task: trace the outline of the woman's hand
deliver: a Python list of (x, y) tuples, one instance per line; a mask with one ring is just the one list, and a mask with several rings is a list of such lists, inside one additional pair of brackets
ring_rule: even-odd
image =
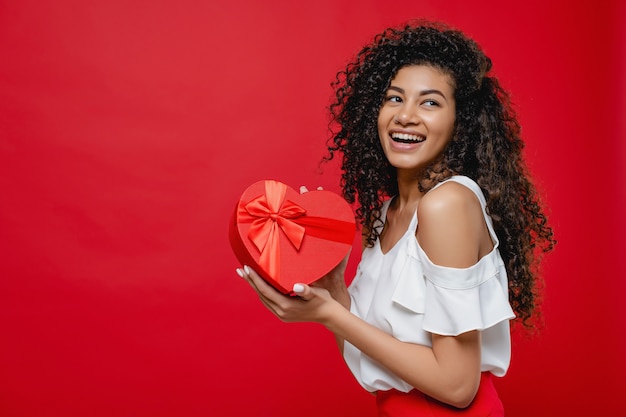
[[(309, 191), (307, 187), (303, 185), (304, 186), (300, 186), (299, 190), (301, 195)], [(319, 186), (318, 185), (317, 190), (323, 190), (323, 187)]]
[(345, 272), (350, 253), (349, 251), (348, 253), (340, 263), (332, 270), (328, 274), (311, 284), (312, 287), (323, 288), (327, 290), (333, 298), (347, 309), (350, 309), (350, 300), (345, 281)]
[(332, 308), (336, 307), (337, 303), (331, 296), (327, 289), (320, 287), (315, 287), (304, 284), (295, 284), (293, 290), (294, 296), (282, 294), (265, 281), (253, 270), (246, 265), (241, 269), (237, 269), (237, 274), (248, 282), (255, 291), (264, 305), (283, 322), (315, 322), (324, 324), (330, 319)]

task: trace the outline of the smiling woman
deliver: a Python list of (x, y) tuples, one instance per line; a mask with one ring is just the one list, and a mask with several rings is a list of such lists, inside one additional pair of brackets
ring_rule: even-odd
[(363, 227), (363, 251), (356, 276), (347, 289), (344, 280), (345, 261), (314, 285), (295, 284), (292, 291), (300, 297), (285, 297), (266, 284), (248, 265), (236, 271), (251, 284), (265, 306), (283, 321), (309, 321), (321, 323), (334, 334), (348, 366), (363, 388), (376, 394), (379, 416), (397, 417), (422, 415), (504, 416), (503, 406), (491, 378), (507, 373), (511, 355), (510, 319), (529, 324), (535, 308), (537, 251), (550, 251), (555, 243), (523, 159), (519, 125), (509, 105), (506, 93), (490, 73), (491, 62), (476, 43), (459, 31), (442, 24), (420, 21), (398, 28), (391, 28), (376, 37), (337, 78), (335, 104), (330, 107), (338, 128), (329, 146), (330, 160), (339, 152), (343, 156), (343, 196), (350, 202), (358, 201), (357, 215)]
[[(511, 93), (523, 127), (524, 153), (546, 202), (559, 244), (545, 264), (541, 327), (530, 334), (517, 328), (512, 334), (512, 360), (504, 378), (492, 378), (509, 417), (610, 416), (622, 415), (623, 377), (626, 373), (626, 319), (622, 307), (626, 284), (625, 244), (626, 228), (626, 93), (626, 6), (623, 0), (434, 1), (274, 0), (200, 1), (196, 0), (104, 1), (0, 1), (0, 324), (0, 416), (43, 417), (179, 416), (370, 417), (376, 415), (375, 398), (359, 385), (334, 347), (332, 334), (317, 324), (284, 325), (259, 303), (255, 292), (232, 271), (240, 266), (228, 243), (227, 224), (242, 189), (262, 178), (275, 178), (295, 186), (340, 190), (342, 152), (319, 174), (319, 159), (326, 150), (329, 84), (363, 43), (384, 28), (413, 17), (428, 16), (455, 24), (478, 42), (495, 64), (491, 71)], [(353, 173), (355, 210), (361, 207), (359, 196), (376, 198), (377, 188), (397, 185), (380, 146), (377, 130), (378, 111), (398, 64), (391, 64), (395, 45), (360, 80), (345, 121), (352, 139), (345, 162), (346, 172)], [(344, 277), (349, 285), (361, 256), (360, 237), (356, 236)], [(455, 184), (447, 183), (428, 192), (420, 203), (419, 234), (427, 233), (426, 198)], [(473, 119), (455, 92), (458, 127), (466, 130)], [(401, 248), (391, 234), (381, 239), (387, 256)], [(390, 188), (381, 201), (398, 201), (398, 191)], [(393, 304), (412, 306), (399, 289)], [(467, 144), (467, 161), (478, 145)], [(414, 309), (431, 308), (417, 299)], [(376, 292), (389, 288), (383, 278)], [(504, 164), (508, 155), (490, 160)], [(463, 151), (463, 141), (449, 143)], [(363, 260), (361, 271), (373, 263)], [(512, 297), (523, 293), (515, 286)]]
[(411, 171), (408, 175), (414, 175), (418, 171), (423, 169), (439, 156), (448, 143), (452, 136), (455, 118), (454, 88), (449, 76), (432, 67), (420, 65), (401, 68), (391, 82), (379, 112), (378, 121), (378, 133), (385, 156), (394, 167)]

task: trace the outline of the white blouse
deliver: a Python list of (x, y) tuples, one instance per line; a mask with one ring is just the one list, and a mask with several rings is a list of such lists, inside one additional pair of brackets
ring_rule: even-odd
[[(468, 177), (454, 176), (434, 187), (452, 180), (467, 187), (475, 193), (483, 209), (483, 214), (494, 244), (494, 249), (469, 268), (454, 268), (439, 266), (431, 262), (416, 239), (417, 213), (413, 218), (407, 231), (388, 253), (383, 254), (378, 239), (373, 247), (364, 250), (354, 279), (348, 288), (351, 298), (351, 312), (366, 321), (402, 341), (432, 346), (431, 334), (456, 335), (472, 330), (481, 330), (481, 371), (489, 371), (498, 376), (503, 376), (507, 371), (510, 360), (510, 343), (509, 320), (515, 317), (508, 300), (508, 285), (506, 270), (498, 249), (498, 240), (493, 229), (491, 218), (486, 214), (486, 201), (478, 185)], [(414, 388), (346, 341), (344, 345), (344, 358), (356, 379), (368, 391), (396, 389), (405, 393)], [(381, 217), (384, 222), (391, 199), (383, 204)]]

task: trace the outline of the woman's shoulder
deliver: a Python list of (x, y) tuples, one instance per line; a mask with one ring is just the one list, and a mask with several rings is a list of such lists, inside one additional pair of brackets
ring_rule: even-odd
[(419, 205), (418, 216), (426, 214), (441, 217), (446, 217), (450, 215), (462, 214), (468, 210), (475, 208), (481, 208), (481, 203), (477, 194), (472, 184), (478, 186), (472, 180), (466, 177), (453, 177), (453, 178), (438, 184), (424, 195), (421, 200)]
[(432, 262), (439, 265), (448, 267), (465, 268), (475, 264), (481, 241), (485, 232), (483, 210), (476, 194), (469, 188), (455, 181), (448, 181), (427, 192), (421, 199), (417, 212), (418, 224), (416, 236), (420, 246)]

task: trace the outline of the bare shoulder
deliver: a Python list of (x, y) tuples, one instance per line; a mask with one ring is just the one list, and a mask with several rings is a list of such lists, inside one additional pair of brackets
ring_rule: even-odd
[(479, 200), (472, 190), (463, 185), (453, 181), (449, 181), (425, 194), (419, 204), (418, 216), (436, 217), (447, 217), (451, 215), (462, 215), (467, 214), (468, 210), (473, 211), (478, 210), (479, 215), (482, 209)]
[(472, 190), (458, 183), (451, 181), (445, 183), (423, 196), (417, 211), (418, 219), (417, 239), (421, 246), (432, 261), (437, 264), (452, 267), (465, 267), (473, 265), (477, 261), (481, 240), (485, 234), (484, 218), (479, 200)]

